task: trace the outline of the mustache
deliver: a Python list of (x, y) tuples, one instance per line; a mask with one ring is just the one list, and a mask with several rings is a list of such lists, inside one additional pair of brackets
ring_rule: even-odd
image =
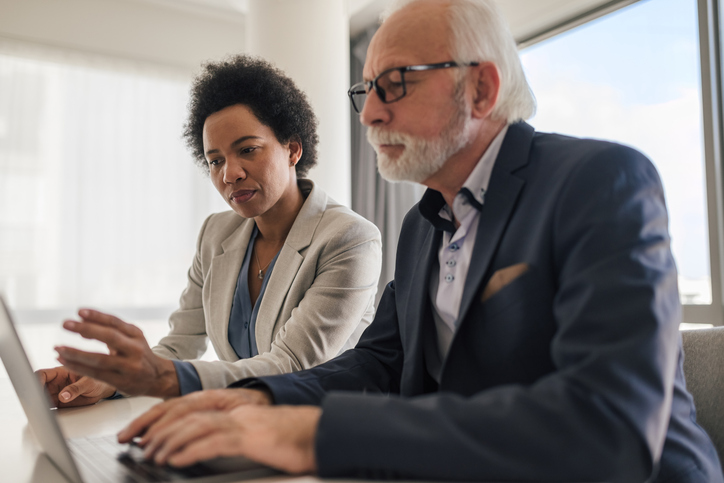
[(367, 141), (374, 146), (386, 144), (398, 144), (407, 145), (412, 141), (412, 137), (409, 135), (397, 132), (385, 130), (378, 127), (373, 126), (368, 128), (367, 133)]

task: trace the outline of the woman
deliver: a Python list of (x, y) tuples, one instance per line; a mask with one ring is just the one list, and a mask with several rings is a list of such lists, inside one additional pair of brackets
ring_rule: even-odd
[[(201, 229), (196, 253), (178, 309), (170, 318), (170, 332), (151, 350), (139, 329), (110, 315), (86, 309), (79, 310), (80, 321), (64, 321), (64, 328), (107, 343), (110, 354), (93, 354), (66, 347), (56, 347), (62, 367), (38, 371), (56, 404), (63, 406), (90, 404), (117, 393), (169, 398), (202, 389), (223, 387), (245, 377), (278, 374), (312, 367), (353, 346), (372, 319), (374, 298), (381, 265), (380, 234), (374, 225), (328, 198), (312, 181), (303, 178), (316, 161), (317, 121), (306, 97), (286, 75), (263, 60), (238, 55), (226, 61), (207, 64), (192, 86), (189, 117), (183, 134), (192, 154), (233, 210), (208, 216)], [(205, 351), (208, 337), (221, 361), (196, 361)]]

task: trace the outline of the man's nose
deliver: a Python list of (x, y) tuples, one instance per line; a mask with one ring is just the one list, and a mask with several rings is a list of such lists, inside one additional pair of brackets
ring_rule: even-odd
[(375, 125), (385, 124), (389, 122), (391, 117), (388, 105), (383, 102), (374, 88), (367, 95), (361, 112), (360, 113), (360, 122), (367, 127)]
[(225, 165), (224, 176), (224, 182), (228, 184), (233, 184), (238, 181), (247, 179), (247, 174), (244, 168), (241, 160), (231, 157), (233, 158), (228, 159)]

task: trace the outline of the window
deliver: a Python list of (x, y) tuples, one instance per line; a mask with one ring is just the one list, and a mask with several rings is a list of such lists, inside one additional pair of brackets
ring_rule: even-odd
[(696, 306), (716, 309), (702, 318), (703, 311), (685, 311), (686, 322), (705, 322), (721, 324), (721, 297), (717, 296), (719, 271), (714, 264), (710, 244), (711, 227), (708, 209), (717, 210), (714, 193), (707, 193), (707, 171), (697, 8), (697, 0), (649, 0), (640, 2), (523, 50), (521, 56), (531, 86), (538, 99), (538, 112), (530, 122), (539, 130), (606, 139), (633, 146), (648, 156), (655, 164), (662, 178), (669, 211), (673, 253), (677, 263), (681, 301), (688, 308)]
[(78, 306), (91, 306), (141, 317), (164, 318), (175, 306), (186, 281), (186, 274), (194, 253), (197, 234), (205, 215), (227, 207), (192, 161), (180, 137), (186, 112), (188, 81), (186, 75), (73, 54), (71, 59), (66, 55), (0, 42), (0, 288), (22, 320), (58, 320), (73, 313)]

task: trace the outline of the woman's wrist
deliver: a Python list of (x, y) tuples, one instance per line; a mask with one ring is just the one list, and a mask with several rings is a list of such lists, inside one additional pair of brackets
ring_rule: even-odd
[(160, 375), (159, 380), (160, 384), (157, 385), (154, 394), (148, 394), (150, 395), (167, 399), (180, 396), (180, 388), (179, 381), (175, 366), (171, 360), (166, 359), (159, 357), (160, 363)]

